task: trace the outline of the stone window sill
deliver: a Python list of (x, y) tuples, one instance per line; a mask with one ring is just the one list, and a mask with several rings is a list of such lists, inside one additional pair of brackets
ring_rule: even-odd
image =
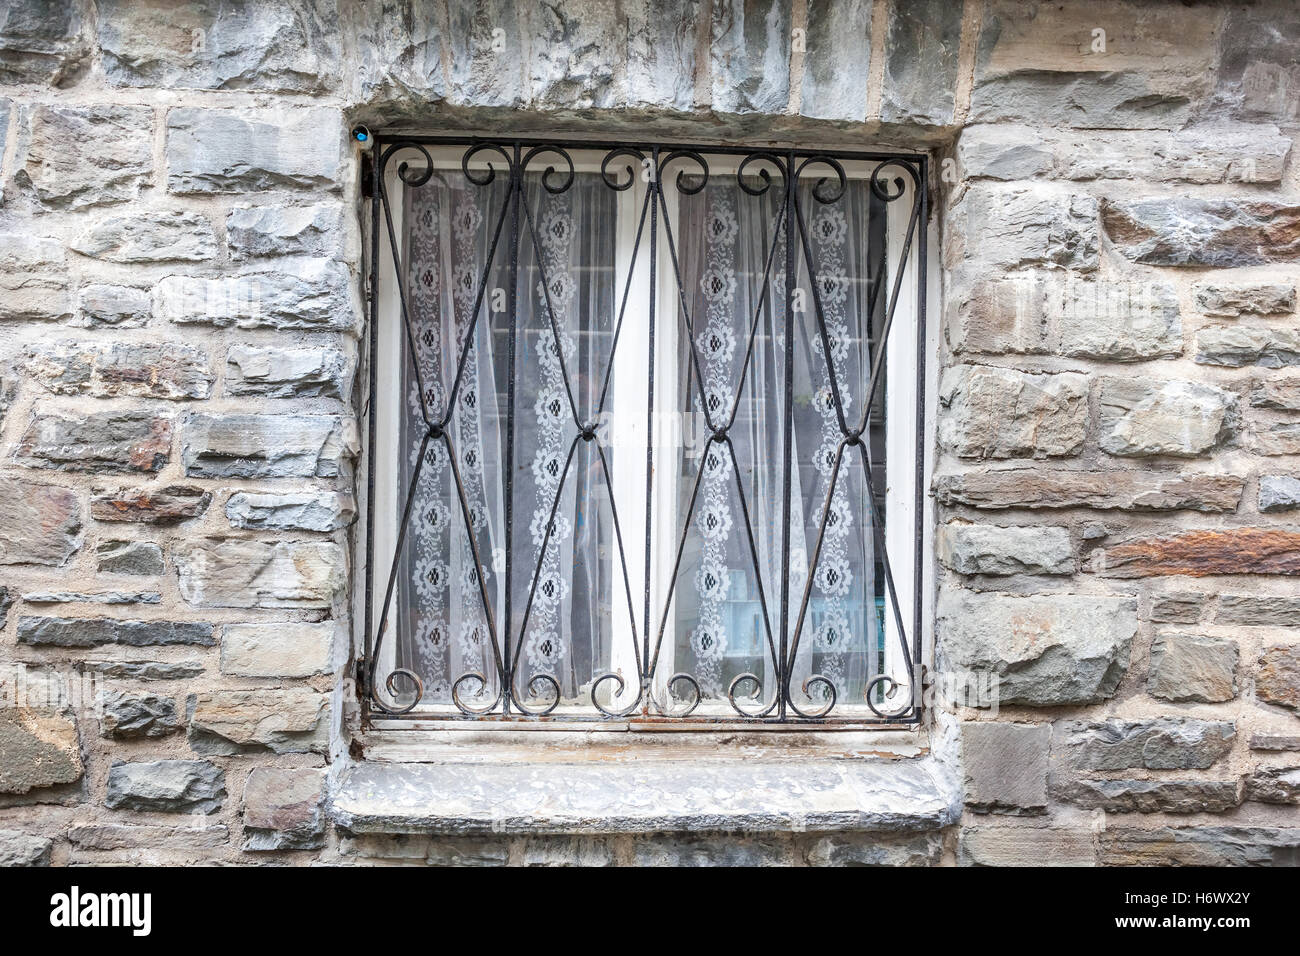
[(951, 826), (960, 814), (961, 789), (914, 733), (907, 741), (890, 744), (874, 733), (866, 743), (844, 734), (801, 734), (799, 741), (754, 741), (738, 734), (664, 742), (595, 739), (619, 735), (576, 735), (573, 741), (517, 742), (500, 734), (466, 734), (466, 739), (449, 742), (427, 738), (424, 743), (369, 742), (366, 760), (342, 767), (331, 786), (330, 811), (335, 824), (354, 833), (488, 834), (601, 834), (697, 832), (926, 831)]

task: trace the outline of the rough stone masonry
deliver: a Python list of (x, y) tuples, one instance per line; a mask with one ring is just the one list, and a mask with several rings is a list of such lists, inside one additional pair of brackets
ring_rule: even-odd
[[(0, 758), (0, 864), (116, 862), (1003, 864), (1296, 864), (1300, 855), (1300, 189), (1293, 147), (1300, 124), (1300, 13), (1289, 0), (1256, 3), (984, 0), (563, 0), (548, 4), (499, 0), (247, 0), (10, 0), (0, 8)], [(998, 709), (938, 704), (926, 744), (954, 770), (954, 809), (901, 829), (879, 814), (841, 832), (681, 833), (388, 834), (352, 828), (331, 797), (341, 767), (376, 758), (355, 746), (356, 483), (365, 372), (359, 156), (346, 134), (356, 122), (389, 129), (662, 134), (703, 141), (929, 149), (937, 286), (931, 391), (933, 615), (926, 621), (933, 668), (998, 677)]]

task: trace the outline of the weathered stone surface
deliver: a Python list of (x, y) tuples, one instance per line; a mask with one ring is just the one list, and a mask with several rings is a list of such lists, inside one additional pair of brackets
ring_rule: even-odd
[(1149, 829), (1108, 827), (1098, 834), (1101, 846), (1101, 861), (1104, 865), (1181, 866), (1264, 866), (1295, 865), (1300, 856), (1300, 829), (1261, 827), (1197, 827)]
[(208, 369), (208, 355), (201, 349), (175, 344), (150, 344), (62, 342), (29, 347), (27, 372), (50, 392), (64, 395), (87, 394), (97, 397), (131, 396), (172, 399), (205, 398), (210, 394), (212, 377)]
[(48, 206), (75, 210), (93, 206), (122, 202), (136, 198), (143, 186), (148, 185), (153, 167), (153, 112), (149, 107), (121, 106), (40, 106), (30, 109), (25, 147), (18, 159), (20, 165), (16, 177), (20, 183), (30, 184), (39, 200)]
[(1265, 648), (1259, 659), (1256, 680), (1256, 696), (1258, 700), (1300, 712), (1300, 645), (1273, 645)]
[(1300, 455), (1300, 423), (1282, 422), (1269, 425), (1260, 425), (1252, 429), (1251, 435), (1254, 450), (1257, 454), (1270, 456), (1281, 455)]
[(229, 829), (225, 824), (170, 826), (144, 824), (140, 825), (112, 823), (92, 824), (71, 827), (68, 832), (69, 842), (78, 849), (93, 851), (107, 851), (125, 849), (179, 850), (215, 849), (229, 843)]
[(1208, 601), (1208, 595), (1202, 593), (1181, 591), (1152, 596), (1150, 619), (1154, 622), (1187, 624), (1198, 622)]
[(1300, 767), (1272, 767), (1258, 769), (1246, 780), (1246, 798), (1264, 803), (1300, 805)]
[(60, 240), (33, 236), (28, 233), (0, 233), (0, 320), (32, 320), (65, 319), (72, 316), (72, 304), (66, 265), (65, 246)]
[(224, 628), (221, 645), (221, 672), (231, 676), (301, 678), (330, 672), (337, 625), (332, 622), (309, 623), (303, 622), (227, 624)]
[(1002, 827), (981, 826), (962, 828), (958, 844), (958, 863), (964, 866), (1041, 866), (1047, 859), (1055, 866), (1096, 866), (1093, 832), (1088, 828), (1012, 826)]
[(1250, 749), (1262, 751), (1300, 751), (1300, 735), (1294, 735), (1266, 733), (1252, 735), (1249, 742)]
[(195, 486), (173, 485), (160, 488), (125, 488), (92, 497), (90, 508), (91, 516), (97, 521), (128, 522), (160, 525), (169, 525), (202, 516), (211, 503), (212, 493)]
[(1139, 378), (1103, 378), (1098, 396), (1099, 422), (1099, 445), (1109, 454), (1128, 457), (1163, 455), (1193, 457), (1210, 451), (1228, 439), (1236, 430), (1239, 412), (1237, 398), (1233, 393), (1207, 384), (1183, 381), (1152, 381)]
[(1043, 132), (1028, 126), (1005, 124), (977, 124), (964, 127), (959, 134), (956, 156), (963, 179), (986, 178), (1007, 181), (1023, 180), (1052, 172), (1056, 162), (1055, 144), (1046, 138)]
[(1133, 200), (1106, 200), (1101, 209), (1105, 229), (1119, 253), (1136, 262), (1154, 265), (1232, 268), (1295, 260), (1300, 254), (1300, 208), (1251, 198), (1217, 199), (1169, 197)]
[(615, 865), (613, 849), (608, 841), (595, 838), (579, 836), (547, 836), (528, 837), (522, 849), (521, 865), (528, 867), (601, 867)]
[(134, 604), (157, 604), (161, 602), (161, 595), (157, 592), (138, 592), (118, 591), (96, 592), (64, 591), (34, 591), (23, 593), (22, 598), (26, 604), (36, 604), (91, 603), (111, 605)]
[(1271, 368), (1300, 365), (1300, 330), (1280, 328), (1229, 326), (1209, 326), (1197, 331), (1195, 361), (1202, 364), (1232, 367), (1255, 365)]
[(195, 694), (191, 701), (189, 739), (194, 751), (206, 754), (233, 754), (267, 749), (277, 753), (323, 752), (327, 743), (327, 727), (328, 697), (306, 688), (297, 687), (283, 689), (216, 691)]
[(1219, 702), (1233, 699), (1237, 692), (1236, 674), (1239, 652), (1236, 640), (1189, 634), (1160, 634), (1153, 641), (1146, 691), (1154, 697), (1177, 702)]
[(182, 210), (136, 212), (131, 215), (104, 218), (90, 226), (70, 243), (70, 248), (88, 257), (117, 263), (145, 263), (179, 261), (205, 261), (213, 258), (218, 250), (212, 223), (204, 215)]
[(612, 108), (621, 105), (617, 73), (621, 64), (617, 51), (627, 36), (618, 22), (593, 5), (564, 3), (535, 6), (527, 10), (527, 21), (532, 40), (528, 43), (525, 65), (530, 102), (534, 109), (571, 109)]
[[(397, 103), (413, 110), (448, 95), (441, 50), (445, 32), (443, 12), (416, 0), (376, 0), (371, 2), (341, 4), (340, 14), (346, 30), (356, 37), (357, 64), (354, 73), (355, 94), (361, 102), (385, 101)], [(493, 27), (500, 24), (505, 31), (507, 50), (499, 63), (494, 61), (489, 68), (520, 73), (523, 58), (520, 41), (517, 37), (512, 48), (509, 44), (511, 17), (497, 16), (477, 35), (491, 41)], [(456, 15), (464, 16), (474, 9), (470, 4), (458, 4), (456, 9), (449, 9), (453, 17), (452, 34), (461, 22)], [(453, 69), (463, 65), (463, 58), (453, 54)], [(497, 9), (487, 5), (486, 14), (490, 17)]]
[(18, 623), (18, 642), (24, 644), (69, 647), (92, 647), (107, 644), (134, 646), (190, 645), (211, 646), (217, 644), (213, 624), (198, 622), (136, 621), (107, 618), (73, 618), (22, 616)]
[(3, 629), (7, 623), (7, 616), (14, 600), (14, 595), (10, 592), (8, 588), (0, 588), (0, 629)]
[[(443, 84), (443, 78), (438, 67), (438, 40), (445, 42), (450, 49), (451, 71), (447, 100), (460, 105), (524, 108), (528, 103), (529, 89), (525, 81), (527, 30), (521, 24), (521, 14), (526, 18), (531, 9), (521, 10), (503, 0), (475, 0), (448, 8), (449, 29), (443, 36), (437, 24), (422, 22), (423, 17), (432, 17), (416, 2), (405, 22), (408, 30), (392, 29), (375, 41), (376, 52), (386, 48), (390, 53), (390, 62), (381, 68), (391, 71), (410, 72), (413, 66), (422, 73), (438, 72), (437, 77), (419, 78), (416, 86), (409, 86), (409, 80), (387, 77), (389, 84), (414, 90)], [(625, 8), (630, 18), (643, 11), (642, 5), (634, 3)], [(642, 15), (637, 33), (647, 29)], [(400, 44), (402, 57), (392, 56)], [(629, 22), (629, 37), (634, 30)]]
[(78, 668), (108, 677), (147, 680), (187, 680), (203, 673), (204, 665), (198, 661), (163, 662), (157, 661), (84, 661), (77, 664)]
[[(867, 86), (861, 79), (870, 74), (872, 4), (866, 0), (808, 0), (804, 50), (802, 65), (800, 111), (803, 115), (824, 119), (864, 121), (867, 113)], [(853, 69), (846, 69), (845, 64), (853, 64)], [(899, 26), (900, 40), (903, 27)]]
[(258, 768), (253, 770), (245, 787), (243, 796), (244, 810), (243, 815), (245, 839), (244, 849), (250, 851), (304, 849), (317, 849), (324, 845), (324, 815), (322, 811), (324, 771), (308, 768)]
[(113, 473), (140, 472), (157, 472), (169, 461), (172, 432), (171, 418), (147, 412), (124, 412), (95, 412), (73, 417), (57, 413), (36, 414), (15, 448), (15, 455), (38, 467), (57, 468), (72, 471), (95, 471)]
[(11, 82), (62, 85), (74, 77), (91, 53), (86, 28), (90, 17), (84, 0), (51, 4), (45, 0), (11, 0), (0, 12), (0, 82)]
[(993, 184), (978, 183), (970, 187), (949, 214), (950, 234), (945, 241), (945, 260), (952, 269), (965, 264), (974, 275), (991, 268), (1014, 268), (1038, 265), (1058, 266), (1085, 272), (1097, 269), (1099, 236), (1097, 200), (1088, 196), (1059, 193), (1041, 186), (1009, 188)]
[(1132, 361), (1178, 356), (1182, 351), (1182, 328), (1177, 295), (1172, 285), (1163, 282), (1083, 281), (1071, 275), (1059, 285), (1057, 296), (1048, 299), (1048, 305), (1059, 317), (1059, 352), (1067, 356), (1117, 361)]
[(960, 365), (945, 370), (938, 395), (941, 408), (939, 438), (942, 445), (962, 458), (1054, 457), (1077, 454), (1086, 435), (1088, 419), (1087, 377), (1077, 373), (1033, 374), (988, 366)]
[(1237, 283), (1208, 282), (1198, 284), (1195, 288), (1195, 302), (1198, 309), (1208, 316), (1234, 318), (1244, 315), (1267, 316), (1293, 313), (1296, 307), (1296, 286), (1292, 283)]
[(1207, 769), (1231, 751), (1236, 732), (1235, 724), (1228, 721), (1211, 721), (1188, 718), (1156, 718), (1143, 720), (1108, 720), (1097, 722), (1064, 722), (1056, 725), (1053, 754), (1061, 757), (1074, 771), (1111, 771), (1136, 768), (1155, 770)]
[(332, 3), (296, 3), (240, 6), (237, 17), (221, 0), (205, 0), (179, 5), (162, 0), (98, 0), (98, 37), (106, 80), (116, 86), (168, 89), (260, 90), (308, 93), (324, 90), (336, 76), (340, 47)]
[(101, 719), (101, 736), (121, 739), (140, 738), (160, 738), (176, 732), (181, 728), (174, 699), (150, 693), (131, 693), (107, 689), (103, 696), (103, 715)]
[(300, 188), (336, 192), (342, 183), (343, 134), (341, 118), (336, 110), (322, 107), (292, 108), (256, 111), (191, 108), (173, 108), (168, 112), (166, 153), (169, 191), (177, 193), (237, 193), (276, 188)]
[(1250, 401), (1252, 406), (1285, 411), (1300, 411), (1300, 376), (1272, 376), (1252, 383)]
[(255, 395), (273, 398), (306, 398), (313, 397), (344, 398), (347, 391), (346, 377), (348, 369), (348, 360), (341, 350), (330, 348), (262, 348), (251, 346), (232, 346), (227, 353), (225, 389), (229, 395)]
[(26, 794), (32, 790), (74, 783), (82, 778), (83, 768), (76, 724), (72, 716), (14, 707), (0, 708), (0, 794)]
[(1074, 780), (1054, 788), (1053, 796), (1085, 808), (1104, 810), (1108, 812), (1162, 812), (1177, 813), (1222, 812), (1240, 805), (1243, 798), (1241, 781), (1237, 780), (1169, 780), (1100, 779), (1096, 780)]
[(1110, 130), (1103, 134), (1011, 124), (979, 124), (963, 129), (958, 145), (958, 158), (964, 177), (1016, 181), (1040, 176), (1077, 181), (1124, 179), (1202, 183), (1244, 182), (1271, 183), (1280, 182), (1291, 144), (1274, 126), (1217, 123), (1167, 132), (1151, 130), (1131, 131)]
[[(730, 836), (686, 836), (665, 835), (638, 838), (633, 845), (633, 865), (644, 867), (724, 866), (737, 867), (791, 866), (792, 848), (790, 842), (779, 837), (738, 839)], [(827, 847), (824, 853), (829, 858), (833, 848)], [(838, 855), (841, 860), (848, 854), (842, 853)]]
[(1075, 566), (1073, 551), (1068, 530), (1062, 527), (1001, 527), (950, 521), (941, 528), (939, 538), (939, 558), (944, 565), (962, 574), (980, 574), (1003, 575), (1023, 573), (1042, 574), (1072, 574)]
[(77, 495), (68, 489), (0, 476), (0, 565), (20, 564), (63, 565), (81, 545), (82, 511)]
[(780, 0), (720, 0), (712, 8), (710, 67), (713, 111), (721, 113), (782, 113), (789, 99), (790, 6)]
[(237, 208), (230, 211), (226, 219), (227, 239), (232, 257), (236, 259), (270, 256), (315, 256), (330, 257), (339, 255), (342, 249), (342, 207), (336, 203), (310, 206), (258, 206)]
[(356, 430), (351, 420), (335, 416), (282, 414), (246, 415), (197, 414), (187, 415), (183, 430), (182, 459), (186, 474), (193, 477), (214, 478), (333, 477), (341, 473), (347, 460), (354, 456), (359, 448)]
[(867, 833), (830, 835), (813, 840), (804, 850), (804, 861), (810, 866), (922, 866), (937, 865), (943, 854), (944, 845), (943, 834), (939, 832), (912, 834)]
[(163, 555), (159, 545), (149, 542), (121, 540), (100, 541), (96, 548), (96, 560), (97, 570), (102, 573), (136, 575), (161, 575), (164, 571)]
[(968, 289), (955, 290), (946, 300), (945, 334), (954, 352), (997, 354), (1049, 354), (1059, 342), (1059, 334), (1053, 326), (1048, 305), (1049, 283), (1040, 273), (1026, 272), (991, 278), (977, 278)]
[[(914, 3), (890, 5), (887, 37), (885, 45), (886, 58), (881, 99), (881, 120), (887, 123), (908, 123), (943, 126), (952, 123), (962, 29), (962, 11), (960, 6), (938, 0), (922, 0)], [(846, 75), (859, 76), (856, 60), (846, 71), (842, 60), (841, 69)], [(861, 76), (866, 74), (867, 60), (861, 60)]]
[(1189, 510), (1208, 512), (1236, 511), (1244, 490), (1244, 479), (1234, 475), (1190, 474), (1168, 477), (1133, 471), (1096, 471), (1050, 470), (1038, 468), (1010, 468), (940, 476), (935, 479), (936, 500), (943, 505), (965, 505), (981, 509), (1086, 507), (1100, 509), (1147, 511)]
[[(985, 8), (978, 39), (970, 113), (973, 122), (1021, 122), (1041, 126), (1113, 129), (1179, 128), (1208, 95), (1215, 66), (1216, 35), (1220, 22), (1219, 10), (1131, 4), (1119, 0), (1027, 8), (1015, 0), (998, 0)], [(1105, 50), (1096, 50), (1097, 27), (1105, 29)]]
[(1093, 703), (1111, 697), (1128, 667), (1132, 641), (1137, 629), (1136, 600), (1121, 597), (1062, 595), (1027, 597), (946, 589), (939, 598), (936, 625), (947, 666), (998, 680), (996, 695), (1001, 704), (1020, 703), (1035, 706)]
[(1215, 105), (1228, 114), (1271, 119), (1293, 126), (1300, 117), (1295, 93), (1300, 89), (1300, 71), (1297, 67), (1297, 57), (1300, 53), (1300, 18), (1292, 5), (1284, 2), (1227, 8), (1220, 42), (1221, 58), (1215, 93)]
[(340, 546), (331, 542), (303, 541), (274, 541), (221, 538), (210, 538), (178, 544), (173, 552), (182, 597), (191, 605), (213, 607), (239, 607), (294, 608), (329, 607), (344, 585), (346, 559)]
[(36, 867), (49, 865), (53, 841), (48, 838), (12, 830), (0, 830), (0, 867)]
[(435, 866), (505, 866), (510, 860), (510, 843), (507, 839), (439, 837), (426, 837), (402, 834), (352, 834), (345, 831), (340, 833), (339, 850), (344, 857), (361, 860), (402, 861), (417, 861)]
[(206, 760), (161, 760), (153, 762), (135, 763), (115, 762), (109, 772), (105, 804), (109, 809), (210, 814), (220, 810), (227, 793), (224, 771)]
[(1218, 625), (1275, 626), (1290, 626), (1300, 623), (1300, 597), (1290, 597), (1238, 594), (1221, 594), (1214, 620)]
[(1036, 725), (987, 722), (966, 722), (961, 725), (962, 764), (965, 775), (966, 806), (974, 811), (1019, 814), (1045, 813), (1047, 805), (1046, 785), (1051, 727), (1047, 724)]
[(355, 833), (540, 834), (743, 832), (756, 833), (789, 832), (794, 824), (809, 832), (876, 831), (933, 831), (952, 824), (960, 814), (961, 794), (933, 760), (815, 760), (710, 762), (643, 759), (603, 763), (590, 762), (554, 764), (554, 772), (530, 775), (530, 787), (519, 787), (520, 766), (501, 763), (387, 764), (364, 762), (348, 767), (331, 791), (329, 813), (335, 824)]
[[(637, 0), (623, 6), (627, 27), (627, 75), (636, 81), (627, 83), (624, 95), (629, 106), (688, 111), (695, 106), (695, 81), (697, 66), (698, 26), (708, 8), (701, 0), (674, 0), (670, 4), (652, 0)], [(457, 78), (453, 70), (453, 84)]]
[(1224, 530), (1199, 530), (1163, 537), (1136, 539), (1095, 552), (1095, 571), (1107, 577), (1128, 578), (1178, 574), (1196, 576), (1219, 574), (1300, 574), (1300, 532), (1265, 528), (1236, 528)]
[(1259, 477), (1258, 508), (1262, 513), (1274, 513), (1300, 509), (1300, 477), (1286, 475), (1266, 476)]
[(76, 324), (86, 327), (110, 326), (120, 328), (135, 328), (144, 325), (151, 315), (152, 301), (147, 291), (125, 286), (102, 284), (84, 286), (78, 293)]
[(236, 492), (227, 500), (225, 512), (232, 525), (238, 528), (276, 530), (333, 531), (347, 526), (355, 515), (355, 505), (350, 495), (334, 492), (275, 494)]
[(1177, 295), (1171, 284), (1153, 281), (1083, 279), (1071, 272), (1061, 277), (1049, 272), (1027, 272), (990, 279), (978, 279), (970, 289), (958, 292), (948, 303), (948, 338), (955, 351), (994, 354), (1055, 354), (1112, 361), (1135, 361), (1178, 356), (1182, 351), (1182, 327)]
[(224, 328), (233, 325), (245, 329), (265, 328), (346, 331), (353, 328), (355, 320), (349, 274), (343, 264), (322, 260), (309, 260), (298, 265), (295, 272), (260, 272), (213, 278), (170, 276), (163, 279), (156, 287), (154, 305), (157, 314), (174, 323), (209, 324)]

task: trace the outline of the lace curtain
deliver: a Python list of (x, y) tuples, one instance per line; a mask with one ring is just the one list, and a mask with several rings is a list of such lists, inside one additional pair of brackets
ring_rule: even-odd
[[(613, 668), (635, 685), (630, 652), (616, 643), (645, 638), (640, 590), (629, 605), (623, 561), (637, 583), (645, 560), (645, 514), (629, 507), (628, 489), (645, 483), (645, 449), (633, 454), (611, 431), (609, 396), (616, 392), (611, 357), (630, 250), (619, 250), (620, 220), (632, 208), (596, 174), (578, 173), (570, 189), (551, 195), (536, 175), (525, 176), (516, 304), (513, 435), (510, 428), (509, 221), (473, 314), (506, 191), (504, 177), (479, 188), (456, 170), (405, 193), (402, 243), (416, 360), (401, 365), (400, 488), (408, 488), (422, 437), (421, 392), (434, 416), (455, 402), (449, 427), (480, 561), (475, 563), (446, 451), (432, 442), (414, 493), (410, 527), (398, 559), (396, 663), (422, 676), (427, 704), (450, 703), (452, 683), (466, 673), (485, 675), (462, 686), (462, 698), (494, 699), (498, 691), (481, 588), (520, 671), (515, 686), (524, 695), (537, 674), (551, 675), (567, 703), (588, 701), (593, 680)], [(652, 648), (662, 620), (665, 634), (658, 674), (692, 673), (706, 699), (723, 698), (739, 674), (756, 675), (735, 689), (765, 702), (775, 693), (773, 657), (780, 639), (784, 435), (786, 242), (780, 186), (752, 196), (731, 175), (678, 198), (673, 222), (682, 294), (658, 297), (656, 347), (676, 350), (677, 377), (656, 386), (656, 409), (682, 415), (681, 446), (655, 449), (655, 480), (675, 485), (672, 541), (659, 534), (652, 547), (682, 554), (675, 582), (653, 580), (650, 628)], [(848, 448), (836, 484), (793, 673), (796, 686), (813, 672), (832, 678), (844, 700), (856, 699), (881, 665), (880, 585), (861, 457)], [(870, 191), (859, 181), (832, 207), (814, 201), (811, 182), (799, 188), (837, 382), (848, 420), (860, 417), (871, 351), (871, 280), (880, 274), (884, 232), (873, 225)], [(793, 631), (826, 501), (839, 431), (807, 267), (796, 246), (789, 599)], [(505, 622), (506, 467), (513, 471), (512, 621)], [(873, 413), (871, 433), (878, 495), (883, 494), (882, 417)], [(579, 440), (579, 423), (598, 422), (598, 441)], [(707, 440), (726, 424), (733, 447)], [(658, 269), (673, 268), (662, 247)]]

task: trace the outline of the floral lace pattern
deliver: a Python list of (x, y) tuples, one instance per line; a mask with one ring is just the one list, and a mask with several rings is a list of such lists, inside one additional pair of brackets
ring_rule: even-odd
[[(463, 660), (477, 670), (490, 652), (490, 636), (482, 606), (480, 578), (486, 588), (490, 580), (490, 568), (477, 566), (456, 497), (444, 444), (430, 441), (418, 480), (410, 525), (413, 589), (411, 613), (414, 652), (425, 687), (425, 700), (442, 701), (449, 699), (452, 663), (448, 658), (454, 642)], [(473, 266), (482, 214), (473, 197), (462, 189), (429, 190), (409, 230), (409, 292), (418, 378), (408, 366), (405, 370), (408, 421), (421, 424), (421, 379), (424, 402), (433, 421), (443, 414), (454, 377), (442, 374), (446, 360), (454, 371), (474, 322), (473, 309), (477, 280)], [(486, 530), (488, 513), (483, 480), (483, 457), (479, 399), (479, 364), (476, 344), (469, 344), (450, 430), (469, 506), (472, 531), (477, 537)], [(440, 262), (439, 245), (444, 241), (442, 215), (444, 201), (452, 207), (450, 222), (454, 270), (450, 289), (441, 288), (440, 271), (430, 264)], [(453, 315), (450, 324), (444, 318), (445, 291), (450, 293)], [(418, 435), (412, 445), (411, 467), (419, 448)], [(444, 341), (449, 326), (454, 340)]]
[[(700, 612), (689, 641), (696, 662), (695, 675), (703, 694), (714, 695), (721, 691), (723, 658), (729, 642), (724, 615), (732, 573), (727, 564), (727, 545), (733, 526), (730, 488), (733, 465), (728, 449), (720, 443), (709, 443), (699, 466), (704, 470), (695, 522), (703, 550), (694, 582)], [(703, 402), (713, 429), (724, 426), (732, 408), (732, 364), (737, 342), (733, 328), (737, 281), (735, 266), (738, 225), (730, 190), (711, 188), (706, 192), (708, 207), (705, 222), (705, 253), (708, 261), (699, 281), (705, 307), (704, 324), (696, 331), (695, 344), (701, 364)]]
[(577, 348), (568, 332), (570, 314), (577, 288), (570, 271), (570, 251), (575, 226), (563, 197), (551, 197), (546, 204), (540, 219), (540, 263), (544, 279), (537, 282), (535, 310), (544, 321), (535, 341), (541, 376), (537, 398), (533, 405), (537, 448), (531, 468), (536, 501), (528, 529), (534, 548), (540, 551), (545, 541), (546, 547), (538, 571), (523, 654), (533, 673), (557, 676), (567, 650), (562, 634), (562, 614), (571, 586), (561, 567), (561, 546), (573, 533), (573, 521), (555, 506), (564, 467), (566, 426), (572, 418), (562, 364), (570, 362)]
[[(845, 242), (848, 230), (845, 214), (835, 207), (822, 207), (809, 225), (819, 273), (815, 277), (829, 344), (829, 356), (816, 326), (808, 331), (813, 348), (814, 406), (821, 421), (820, 443), (813, 462), (820, 479), (816, 500), (824, 502), (831, 488), (837, 446), (842, 438), (831, 379), (833, 371), (841, 405), (847, 417), (850, 401), (847, 361), (849, 352), (850, 330), (846, 314), (848, 282), (845, 266)], [(852, 640), (848, 612), (848, 597), (854, 582), (849, 555), (850, 534), (854, 518), (848, 495), (850, 457), (847, 450), (836, 480), (826, 519), (826, 529), (812, 584), (820, 598), (821, 618), (812, 635), (814, 649), (820, 656), (820, 672), (839, 685), (844, 679), (844, 654)]]

